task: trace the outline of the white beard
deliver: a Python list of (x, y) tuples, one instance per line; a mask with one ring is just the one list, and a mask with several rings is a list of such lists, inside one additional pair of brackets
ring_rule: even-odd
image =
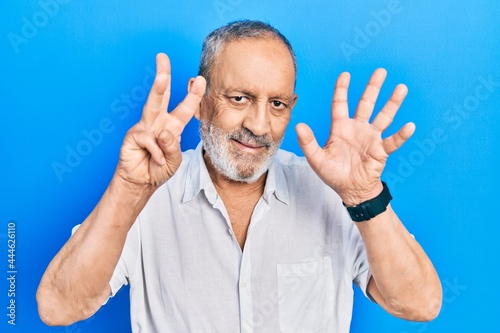
[[(248, 130), (243, 128), (237, 131), (225, 133), (221, 128), (215, 127), (212, 123), (208, 124), (206, 120), (201, 120), (200, 127), (200, 134), (203, 142), (204, 148), (212, 164), (219, 173), (231, 180), (239, 182), (253, 183), (259, 179), (262, 175), (268, 171), (270, 165), (282, 142), (282, 137), (279, 141), (275, 141), (264, 136), (256, 136)], [(255, 155), (242, 153), (232, 146), (231, 139), (238, 139), (238, 141), (249, 142), (264, 145), (266, 150), (265, 154)]]

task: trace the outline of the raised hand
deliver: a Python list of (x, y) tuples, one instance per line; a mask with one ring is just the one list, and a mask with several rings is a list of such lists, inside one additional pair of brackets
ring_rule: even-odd
[(349, 118), (347, 96), (350, 78), (349, 73), (343, 73), (338, 77), (332, 102), (331, 112), (332, 122), (329, 137), (323, 149), (319, 146), (311, 129), (306, 124), (298, 124), (296, 128), (300, 145), (310, 165), (322, 180), (339, 194), (346, 205), (356, 205), (377, 196), (382, 190), (380, 178), (389, 155), (400, 147), (415, 132), (415, 124), (407, 123), (396, 133), (384, 139), (381, 136), (391, 123), (407, 93), (406, 85), (400, 84), (395, 88), (390, 98), (382, 109), (376, 116), (372, 123), (369, 123), (381, 87), (387, 74), (384, 69), (377, 69), (373, 74), (361, 98), (353, 118)]
[(156, 77), (144, 107), (141, 120), (128, 131), (121, 148), (116, 174), (128, 183), (155, 189), (170, 178), (177, 170), (182, 160), (180, 145), (181, 134), (189, 121), (193, 116), (198, 107), (205, 90), (206, 83), (204, 78), (200, 76), (194, 80), (186, 97), (172, 112), (167, 112), (170, 94), (171, 73), (169, 59), (165, 54), (161, 53), (156, 56)]

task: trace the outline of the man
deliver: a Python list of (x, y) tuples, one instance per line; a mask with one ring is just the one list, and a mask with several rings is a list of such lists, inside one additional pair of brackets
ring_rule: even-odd
[[(411, 122), (384, 140), (380, 135), (390, 124), (407, 92), (405, 85), (398, 85), (389, 100), (370, 124), (369, 120), (386, 73), (382, 68), (374, 72), (352, 119), (348, 117), (347, 96), (349, 73), (340, 74), (336, 84), (331, 113), (332, 121), (330, 136), (324, 148), (319, 147), (310, 128), (303, 123), (296, 126), (299, 142), (307, 160), (278, 149), (297, 98), (294, 92), (296, 73), (295, 57), (288, 40), (272, 27), (259, 21), (239, 21), (215, 30), (204, 41), (199, 77), (189, 80), (187, 97), (171, 113), (167, 113), (170, 87), (170, 64), (165, 54), (157, 55), (157, 74), (139, 122), (131, 128), (124, 139), (116, 172), (100, 202), (52, 261), (42, 279), (37, 295), (40, 316), (48, 325), (66, 325), (89, 317), (124, 284), (130, 283), (132, 329), (139, 332), (348, 332), (351, 318), (353, 281), (373, 300), (394, 316), (424, 322), (437, 317), (441, 304), (441, 289), (438, 276), (422, 248), (406, 230), (389, 204), (390, 194), (380, 179), (387, 157), (404, 143), (415, 131)], [(196, 150), (181, 153), (179, 142), (184, 127), (193, 115), (200, 120), (201, 143)]]

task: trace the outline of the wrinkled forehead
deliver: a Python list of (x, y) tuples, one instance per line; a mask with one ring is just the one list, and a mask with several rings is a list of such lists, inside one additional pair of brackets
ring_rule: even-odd
[(269, 32), (257, 36), (237, 37), (220, 41), (217, 52), (214, 58), (215, 61), (229, 46), (240, 43), (246, 43), (253, 44), (263, 42), (268, 42), (275, 45), (274, 47), (278, 47), (286, 49), (292, 63), (295, 74), (297, 70), (296, 68), (295, 57), (292, 50), (290, 45), (285, 44), (285, 42), (278, 37)]
[(296, 77), (294, 59), (288, 48), (282, 41), (275, 37), (263, 37), (226, 42), (222, 47), (214, 60), (212, 71), (212, 86), (222, 88), (229, 86), (243, 87), (247, 89), (260, 89), (265, 88), (277, 91), (275, 93), (293, 93), (294, 90)]

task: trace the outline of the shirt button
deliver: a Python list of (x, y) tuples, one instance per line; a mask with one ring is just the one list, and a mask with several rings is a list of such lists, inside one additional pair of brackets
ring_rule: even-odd
[(233, 232), (231, 228), (228, 228), (228, 233), (231, 235), (233, 235)]
[(242, 284), (242, 288), (246, 288), (247, 284), (248, 283), (244, 282)]

